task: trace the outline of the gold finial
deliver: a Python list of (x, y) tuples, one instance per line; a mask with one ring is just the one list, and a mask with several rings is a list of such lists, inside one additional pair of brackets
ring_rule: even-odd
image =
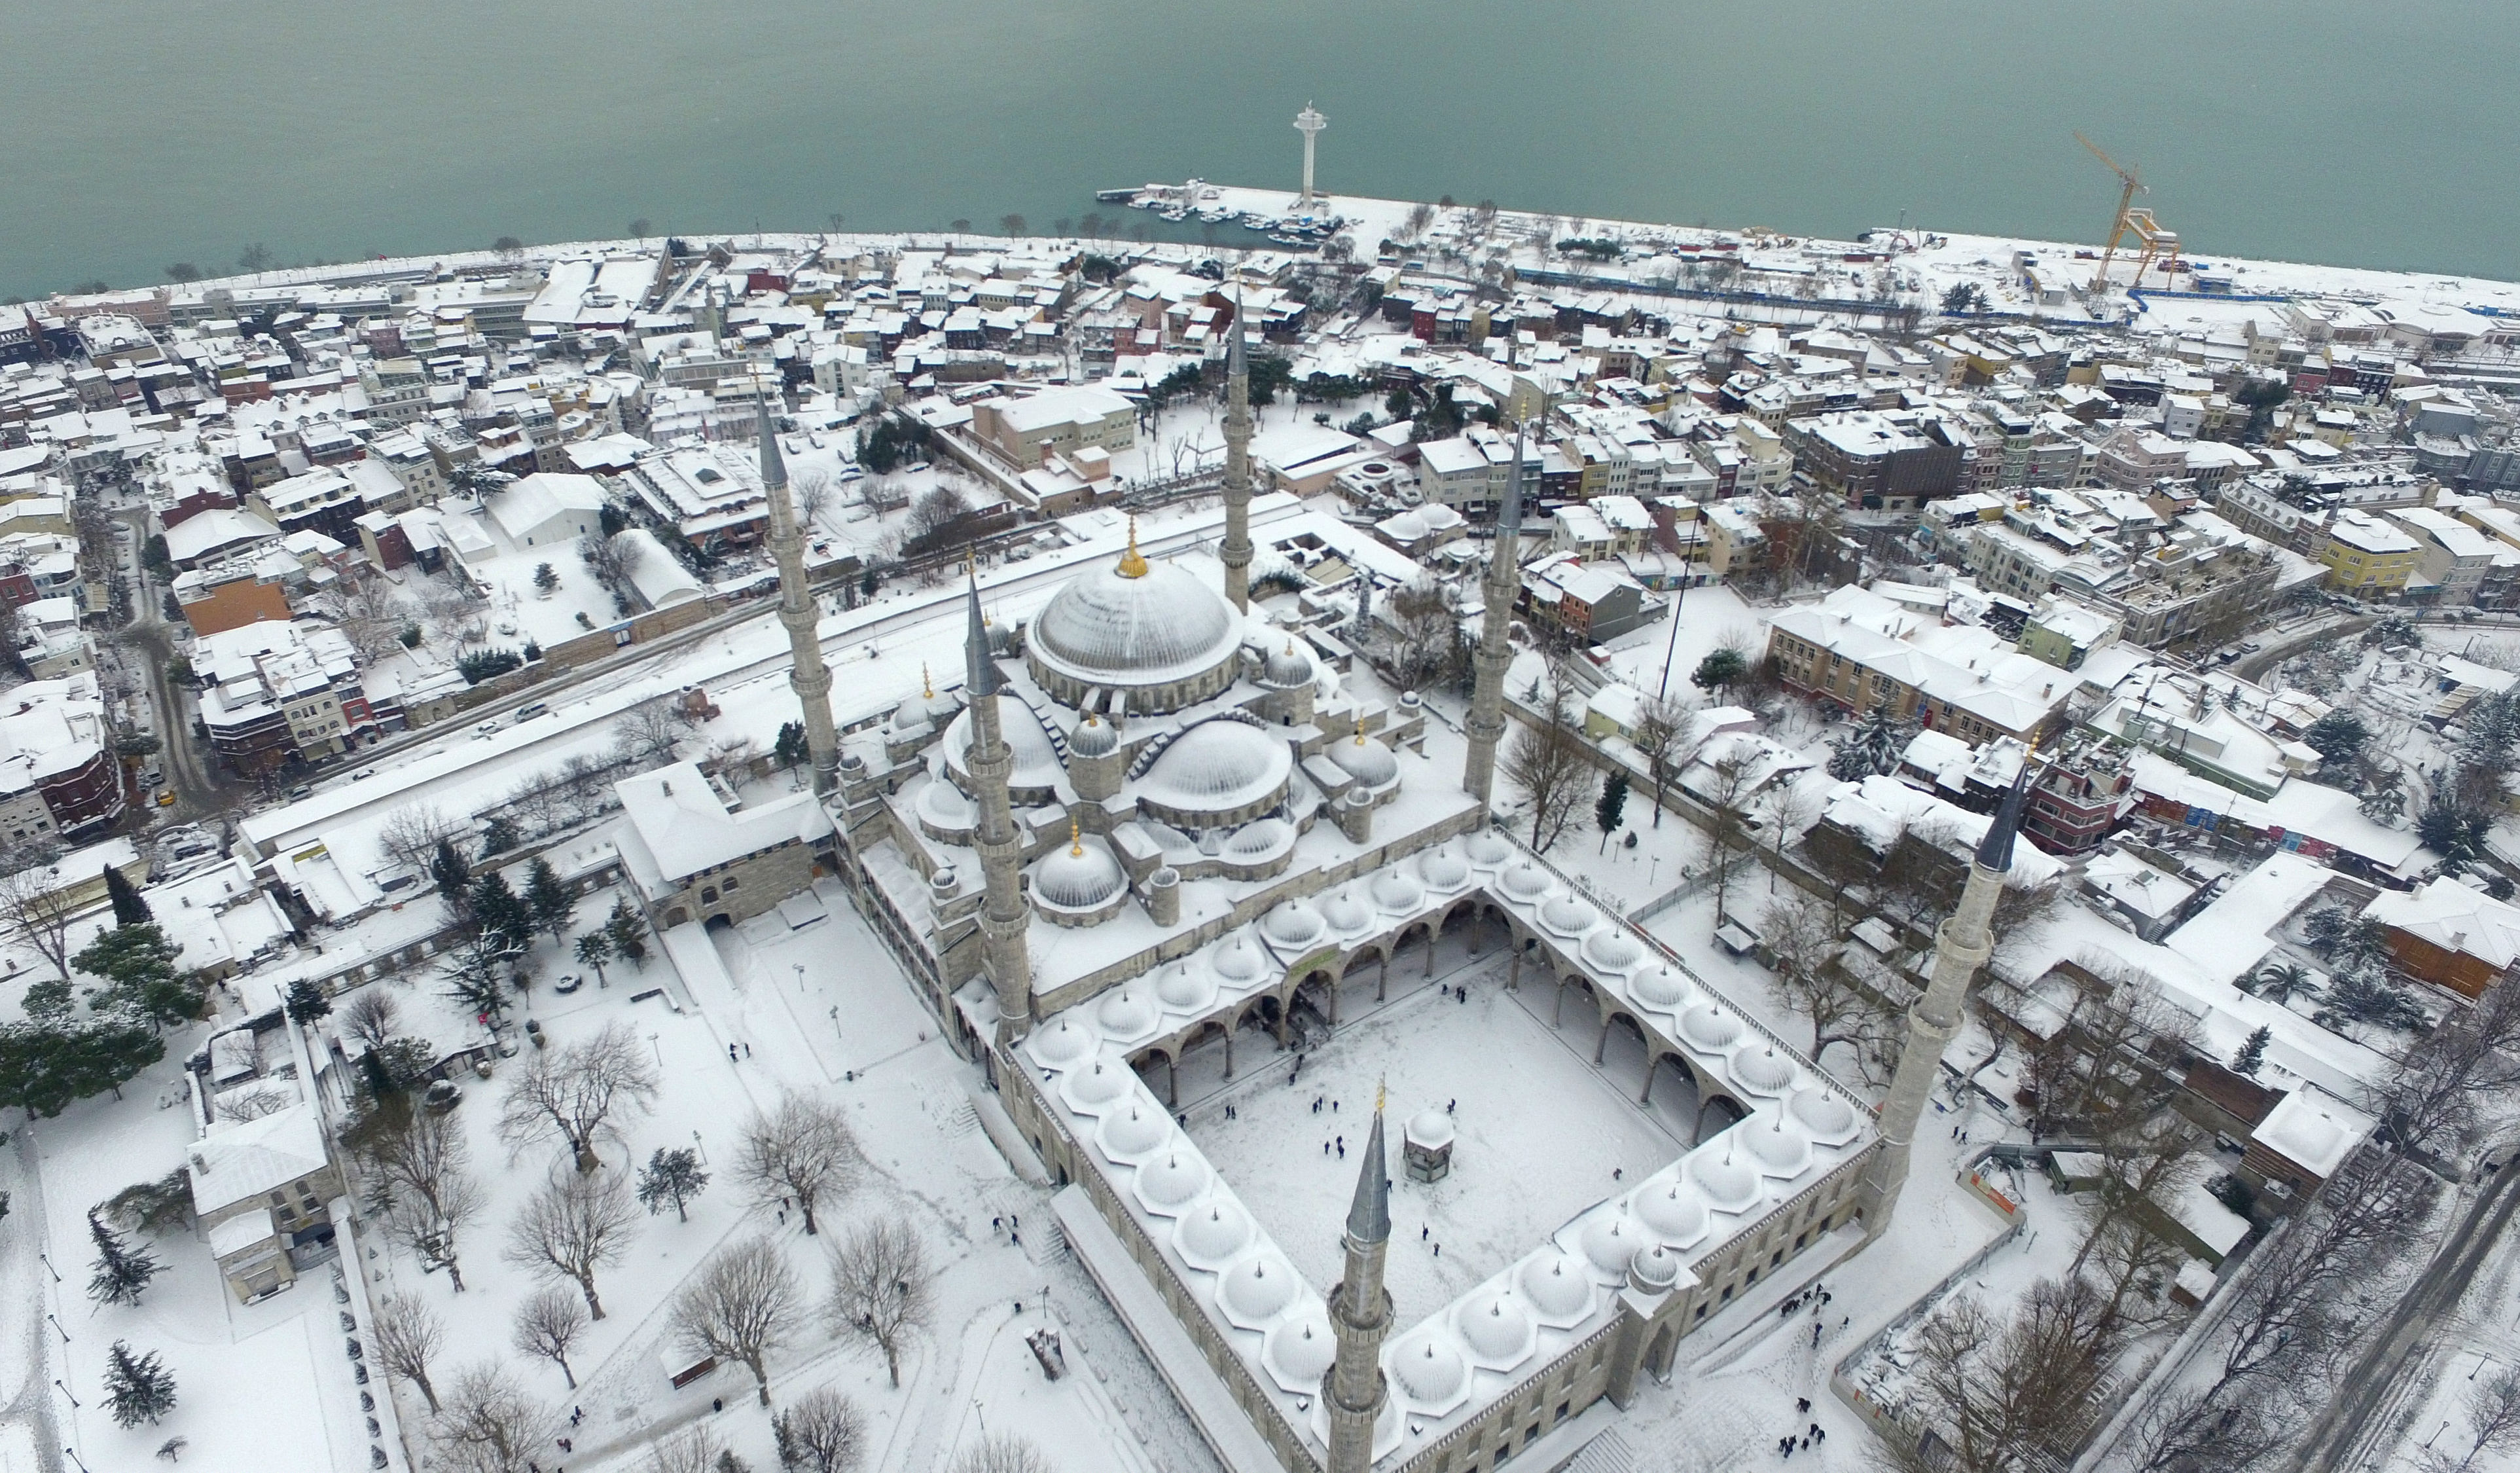
[(1366, 744), (1366, 729), (1364, 716), (1360, 715), (1356, 718), (1355, 729), (1355, 743), (1360, 747)]
[(1375, 1114), (1380, 1115), (1384, 1110), (1386, 1090), (1386, 1082), (1378, 1077), (1375, 1103)]
[(1121, 576), (1132, 578), (1145, 577), (1148, 572), (1148, 565), (1138, 547), (1135, 520), (1133, 515), (1129, 520), (1128, 545), (1118, 564), (1117, 571)]
[(932, 688), (932, 680), (927, 664), (922, 661), (922, 698), (932, 700), (936, 694)]
[(1081, 826), (1079, 820), (1071, 815), (1071, 857), (1083, 857), (1083, 852), (1081, 844)]

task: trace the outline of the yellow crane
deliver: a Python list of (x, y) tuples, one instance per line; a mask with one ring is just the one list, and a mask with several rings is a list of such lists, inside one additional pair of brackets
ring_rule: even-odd
[(2133, 233), (2142, 242), (2142, 249), (2133, 283), (2141, 286), (2145, 270), (2157, 263), (2165, 274), (2176, 271), (2181, 248), (2177, 233), (2160, 226), (2149, 207), (2135, 207), (2132, 203), (2138, 191), (2148, 192), (2136, 169), (2122, 166), (2078, 129), (2074, 137), (2122, 180), (2121, 198), (2098, 271), (2091, 291), (2104, 294), (2109, 285), (2114, 255), (2127, 235)]

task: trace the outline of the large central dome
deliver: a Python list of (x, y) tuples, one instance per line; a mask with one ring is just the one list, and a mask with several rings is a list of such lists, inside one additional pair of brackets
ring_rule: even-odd
[(1139, 558), (1133, 545), (1118, 565), (1091, 570), (1065, 584), (1044, 609), (1031, 631), (1026, 653), (1037, 680), (1058, 699), (1072, 705), (1097, 686), (1129, 691), (1129, 710), (1139, 713), (1164, 713), (1215, 695), (1231, 684), (1237, 672), (1241, 632), (1233, 610), (1220, 592), (1183, 569)]

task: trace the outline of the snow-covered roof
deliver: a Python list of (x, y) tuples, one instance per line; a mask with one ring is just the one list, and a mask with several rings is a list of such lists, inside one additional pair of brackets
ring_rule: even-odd
[(2520, 908), (2487, 896), (2454, 879), (2443, 877), (2405, 893), (2385, 891), (2368, 905), (2365, 915), (2450, 951), (2465, 953), (2499, 969), (2520, 960)]
[(208, 1216), (236, 1203), (257, 1197), (328, 1167), (329, 1161), (313, 1105), (302, 1102), (283, 1110), (213, 1132), (197, 1141), (190, 1150), (191, 1183), (197, 1215)]
[(2316, 1087), (2307, 1084), (2287, 1094), (2253, 1131), (2253, 1140), (2324, 1180), (2374, 1128), (2373, 1118)]
[(790, 794), (753, 807), (732, 808), (694, 762), (682, 761), (615, 783), (629, 823), (624, 833), (623, 858), (651, 884), (660, 880), (672, 888), (699, 873), (791, 842), (811, 843), (830, 831), (830, 821), (810, 793)]

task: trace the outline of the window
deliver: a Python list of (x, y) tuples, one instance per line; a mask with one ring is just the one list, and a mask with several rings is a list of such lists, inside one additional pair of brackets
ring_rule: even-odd
[(731, 875), (722, 882), (722, 889), (727, 892), (732, 892), (740, 887), (740, 878)]

